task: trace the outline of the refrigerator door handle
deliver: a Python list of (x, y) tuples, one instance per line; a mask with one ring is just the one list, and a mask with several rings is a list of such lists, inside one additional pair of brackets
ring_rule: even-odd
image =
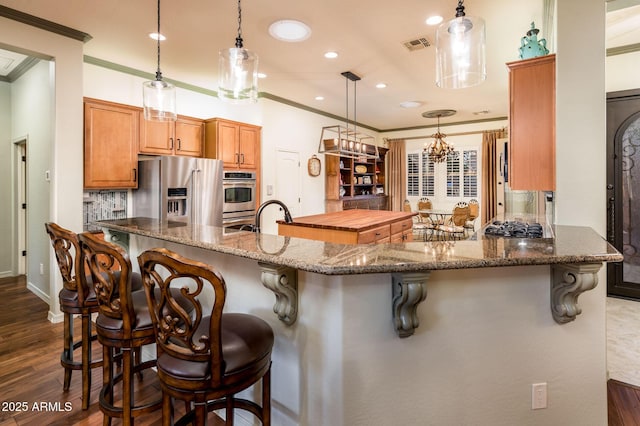
[(196, 215), (200, 208), (199, 203), (199, 197), (195, 196), (200, 192), (198, 192), (199, 188), (198, 181), (199, 174), (198, 176), (199, 169), (193, 169), (191, 173), (191, 204), (190, 221), (192, 225), (196, 223), (197, 219)]

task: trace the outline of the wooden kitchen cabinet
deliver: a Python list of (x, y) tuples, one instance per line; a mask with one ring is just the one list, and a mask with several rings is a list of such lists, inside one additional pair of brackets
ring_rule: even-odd
[(261, 127), (245, 123), (242, 123), (224, 119), (217, 118), (205, 121), (205, 157), (221, 159), (225, 169), (246, 169), (259, 170), (260, 166), (260, 159)]
[(137, 188), (138, 148), (140, 109), (126, 105), (85, 98), (84, 103), (84, 189), (106, 189)]
[(556, 176), (555, 146), (556, 142), (555, 135), (556, 131), (555, 120), (555, 54), (508, 63), (510, 107), (509, 116), (509, 142), (508, 147), (509, 185), (512, 190), (527, 190), (554, 191)]
[(202, 157), (203, 153), (204, 131), (204, 121), (189, 117), (179, 116), (177, 121), (151, 121), (145, 120), (143, 114), (140, 114), (140, 140), (139, 153), (143, 154), (166, 155), (179, 155), (197, 157)]

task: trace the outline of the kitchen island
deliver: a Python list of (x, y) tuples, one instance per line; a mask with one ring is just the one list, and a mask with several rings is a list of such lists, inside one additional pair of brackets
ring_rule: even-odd
[[(604, 285), (596, 286), (602, 263), (620, 261), (623, 257), (590, 227), (555, 226), (553, 238), (534, 240), (476, 236), (471, 240), (447, 242), (409, 242), (382, 244), (337, 244), (299, 238), (241, 232), (225, 234), (222, 228), (167, 223), (141, 218), (99, 222), (108, 234), (127, 242), (132, 259), (145, 248), (163, 246), (217, 267), (225, 278), (228, 290), (226, 311), (256, 314), (270, 323), (276, 335), (272, 374), (272, 423), (280, 425), (495, 424), (498, 418), (509, 424), (593, 424), (590, 407), (606, 406), (605, 376), (597, 383), (583, 372), (601, 368), (602, 355), (591, 350), (595, 333), (604, 325)], [(548, 382), (550, 403), (547, 410), (531, 411), (531, 382)], [(604, 403), (588, 391), (595, 386), (602, 386)]]
[(301, 217), (296, 217), (293, 222), (278, 221), (278, 235), (316, 240), (334, 243), (351, 244), (386, 243), (394, 243), (412, 240), (412, 217), (417, 213), (405, 212), (397, 212), (382, 210), (366, 210), (352, 209)]

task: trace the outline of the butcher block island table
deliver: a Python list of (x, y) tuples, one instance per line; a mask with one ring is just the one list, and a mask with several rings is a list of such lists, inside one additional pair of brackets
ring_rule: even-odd
[(376, 210), (362, 210), (354, 209), (294, 218), (292, 223), (287, 223), (282, 220), (278, 221), (278, 234), (282, 236), (295, 237), (341, 244), (397, 243), (412, 241), (412, 217), (417, 213)]

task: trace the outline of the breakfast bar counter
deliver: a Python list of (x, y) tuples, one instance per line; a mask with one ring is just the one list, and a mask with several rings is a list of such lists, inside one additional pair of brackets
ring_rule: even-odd
[[(227, 233), (223, 228), (156, 221), (145, 217), (97, 222), (107, 238), (127, 246), (135, 269), (135, 257), (145, 249), (161, 246), (217, 267), (227, 283), (226, 311), (256, 314), (272, 325), (276, 338), (272, 360), (272, 425), (496, 424), (497, 417), (509, 424), (590, 424), (590, 406), (601, 412), (603, 402), (586, 395), (580, 389), (606, 385), (593, 383), (583, 372), (598, 368), (605, 356), (592, 350), (594, 339), (604, 339), (605, 285), (597, 285), (603, 263), (622, 261), (622, 256), (590, 227), (553, 226), (553, 238), (505, 238), (478, 234), (464, 241), (339, 244), (293, 237), (239, 231)], [(547, 410), (531, 410), (531, 384), (535, 382), (548, 382), (551, 402)], [(485, 391), (489, 389), (522, 389), (504, 394)]]
[(456, 241), (410, 242), (383, 244), (338, 244), (306, 239), (240, 231), (226, 233), (222, 228), (200, 225), (187, 225), (181, 222), (164, 222), (147, 218), (130, 218), (102, 221), (95, 223), (108, 232), (143, 236), (268, 263), (326, 275), (340, 275), (407, 272), (511, 266), (615, 262), (622, 261), (622, 255), (591, 228), (574, 226), (554, 226), (554, 238), (531, 239), (517, 238), (498, 238), (491, 236), (476, 235), (467, 240)]

